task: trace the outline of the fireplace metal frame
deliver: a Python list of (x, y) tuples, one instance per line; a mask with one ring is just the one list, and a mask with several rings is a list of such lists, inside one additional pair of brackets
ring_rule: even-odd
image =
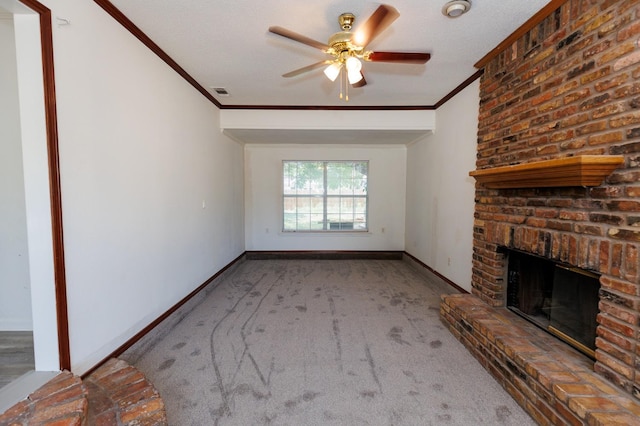
[(594, 279), (599, 281), (600, 275), (594, 272), (586, 270), (551, 259), (524, 251), (502, 246), (498, 251), (504, 255), (504, 284), (503, 289), (504, 295), (505, 307), (519, 316), (543, 330), (563, 341), (591, 358), (595, 360), (595, 351), (561, 330), (550, 324), (543, 324), (519, 309), (513, 306), (509, 306), (508, 296), (509, 276), (509, 257), (511, 253), (516, 253), (523, 255), (530, 256), (549, 263), (556, 267)]

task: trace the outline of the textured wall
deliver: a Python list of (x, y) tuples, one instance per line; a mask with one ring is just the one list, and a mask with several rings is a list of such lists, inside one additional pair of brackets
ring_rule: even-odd
[(640, 317), (639, 253), (640, 247), (640, 34), (640, 3), (636, 0), (569, 0), (550, 16), (486, 65), (481, 84), (477, 169), (587, 154), (624, 156), (624, 165), (615, 171), (598, 187), (547, 188), (490, 190), (477, 185), (474, 233), (473, 293), (493, 306), (504, 305), (503, 257), (498, 251), (499, 246), (515, 248), (601, 273), (600, 308), (595, 370), (626, 391), (640, 398), (640, 345), (638, 340)]

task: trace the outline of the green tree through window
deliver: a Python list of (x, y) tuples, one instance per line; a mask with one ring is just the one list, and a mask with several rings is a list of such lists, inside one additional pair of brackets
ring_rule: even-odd
[(283, 230), (292, 232), (299, 231), (367, 231), (367, 191), (368, 161), (283, 161)]

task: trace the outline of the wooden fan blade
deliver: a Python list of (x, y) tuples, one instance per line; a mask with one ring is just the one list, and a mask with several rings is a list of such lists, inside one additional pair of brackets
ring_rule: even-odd
[(352, 87), (355, 88), (359, 88), (365, 86), (367, 83), (365, 78), (362, 72), (359, 73), (362, 75), (362, 79), (356, 83), (352, 84)]
[(377, 62), (390, 62), (414, 64), (423, 64), (427, 62), (430, 58), (430, 54), (428, 53), (393, 52), (371, 52), (363, 58), (368, 61)]
[(307, 45), (324, 51), (328, 50), (330, 48), (327, 44), (314, 40), (310, 38), (278, 26), (269, 26), (269, 32), (285, 37), (290, 39)]
[(387, 5), (380, 5), (372, 15), (368, 19), (355, 33), (354, 41), (358, 46), (365, 47), (377, 36), (383, 31), (394, 21), (399, 17), (399, 12), (391, 6)]
[(333, 62), (330, 60), (327, 60), (319, 62), (297, 69), (289, 72), (282, 75), (282, 76), (286, 78), (293, 77), (318, 68), (331, 64)]

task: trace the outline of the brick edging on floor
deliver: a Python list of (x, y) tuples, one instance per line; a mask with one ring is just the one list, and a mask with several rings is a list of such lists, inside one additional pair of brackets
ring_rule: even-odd
[(36, 426), (48, 424), (54, 421), (61, 425), (72, 426), (85, 425), (88, 407), (87, 390), (80, 378), (67, 371), (64, 371), (24, 399), (0, 415), (0, 425), (23, 425)]
[(88, 396), (89, 404), (88, 420), (90, 425), (96, 424), (121, 425), (167, 425), (164, 403), (158, 392), (142, 373), (122, 360), (112, 358), (105, 363), (84, 380), (89, 392)]
[(441, 318), (450, 330), (523, 408), (540, 424), (560, 424), (605, 426), (617, 424), (640, 425), (640, 404), (595, 373), (588, 360), (576, 351), (504, 308), (491, 307), (474, 295), (468, 294), (443, 295), (440, 310)]
[(158, 392), (142, 373), (122, 360), (112, 358), (83, 380), (68, 371), (64, 371), (25, 399), (12, 407), (0, 416), (0, 425), (15, 425), (42, 426), (52, 424), (69, 426), (102, 425), (124, 426), (167, 425), (164, 403)]

